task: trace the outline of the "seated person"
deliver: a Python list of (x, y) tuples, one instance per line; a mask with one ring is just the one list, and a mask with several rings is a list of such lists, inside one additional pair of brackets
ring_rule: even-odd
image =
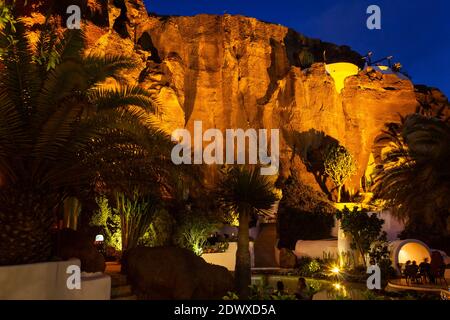
[(312, 300), (312, 296), (306, 282), (305, 278), (302, 277), (298, 279), (297, 291), (296, 291), (295, 295), (298, 300)]
[(419, 268), (416, 261), (413, 261), (411, 265), (410, 266), (409, 272), (408, 276), (416, 282), (418, 282), (417, 281), (419, 274), (418, 275)]
[(282, 281), (278, 281), (277, 284), (277, 288), (274, 293), (274, 294), (279, 296), (283, 295), (287, 294), (286, 293), (284, 289), (284, 283)]
[(430, 280), (432, 283), (436, 283), (436, 278), (439, 278), (442, 269), (444, 269), (444, 273), (445, 271), (445, 266), (443, 258), (439, 251), (433, 251), (431, 255), (430, 274)]
[(430, 279), (430, 275), (431, 267), (430, 263), (428, 263), (428, 258), (425, 258), (424, 261), (419, 264), (419, 272), (422, 277), (424, 280), (428, 280)]
[(408, 276), (410, 272), (411, 265), (411, 261), (409, 260), (407, 261), (406, 262), (404, 266), (404, 270), (403, 268), (402, 273), (406, 279), (407, 280), (408, 280)]

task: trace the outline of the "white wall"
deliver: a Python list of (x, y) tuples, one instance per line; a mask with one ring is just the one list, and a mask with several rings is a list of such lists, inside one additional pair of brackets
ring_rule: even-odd
[(298, 258), (301, 257), (319, 258), (322, 259), (325, 253), (329, 254), (333, 254), (336, 259), (338, 256), (338, 241), (334, 239), (335, 240), (317, 240), (305, 241), (303, 240), (297, 241), (295, 248), (294, 253)]
[[(227, 225), (223, 227), (218, 231), (219, 235), (225, 236), (224, 235), (224, 234), (228, 234), (230, 236), (237, 236), (238, 234), (238, 227), (233, 226), (229, 225)], [(249, 237), (250, 237), (254, 240), (256, 239), (259, 234), (260, 230), (260, 226), (259, 220), (257, 224), (255, 227), (249, 228)]]
[[(206, 262), (217, 265), (223, 266), (230, 271), (235, 271), (236, 256), (237, 246), (237, 242), (230, 242), (228, 248), (226, 252), (220, 253), (206, 253), (201, 256)], [(249, 247), (251, 258), (251, 267), (254, 267), (254, 243), (250, 241)]]
[(81, 273), (81, 289), (68, 290), (67, 285), (67, 280), (70, 274), (66, 273), (68, 267), (72, 265), (80, 266), (80, 259), (71, 259), (66, 261), (49, 262), (9, 266), (0, 266), (0, 300), (27, 300), (31, 299), (36, 300), (94, 300), (109, 300), (111, 291), (111, 280), (110, 276), (100, 273), (91, 274), (85, 273)]
[(383, 232), (384, 230), (387, 234), (387, 240), (390, 241), (394, 241), (398, 239), (398, 234), (403, 231), (405, 226), (403, 222), (392, 216), (390, 210), (384, 210), (378, 213), (379, 218), (383, 219), (385, 221), (383, 227)]

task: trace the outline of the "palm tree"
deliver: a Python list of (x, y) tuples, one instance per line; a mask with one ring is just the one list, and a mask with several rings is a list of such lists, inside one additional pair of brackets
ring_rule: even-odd
[(223, 177), (219, 183), (219, 192), (218, 199), (221, 205), (229, 212), (238, 214), (239, 227), (238, 232), (238, 246), (236, 254), (236, 264), (235, 271), (236, 287), (241, 298), (248, 298), (249, 294), (249, 287), (251, 283), (251, 264), (249, 248), (249, 227), (250, 219), (259, 214), (267, 214), (278, 198), (273, 182), (266, 176), (261, 175), (258, 168), (247, 169), (241, 166), (236, 166), (224, 170)]
[(171, 141), (157, 126), (152, 114), (158, 107), (151, 98), (148, 92), (139, 87), (122, 85), (106, 86), (103, 82), (109, 78), (119, 79), (119, 71), (133, 67), (135, 61), (123, 56), (84, 55), (85, 43), (83, 32), (76, 30), (68, 30), (59, 38), (50, 28), (42, 31), (35, 49), (31, 48), (24, 26), (17, 18), (12, 24), (4, 25), (0, 31), (0, 130), (0, 265), (29, 263), (48, 260), (51, 255), (51, 229), (55, 222), (55, 209), (71, 192), (95, 185), (98, 181), (114, 183), (142, 181), (148, 184), (158, 184), (169, 169)]
[(450, 210), (450, 144), (450, 124), (448, 118), (444, 120), (440, 111), (437, 116), (428, 115), (428, 116), (417, 113), (401, 118), (401, 122), (388, 124), (382, 134), (376, 139), (376, 146), (378, 150), (376, 158), (380, 164), (377, 169), (375, 178), (374, 190), (377, 197), (387, 201), (388, 205), (392, 206), (396, 215), (407, 222), (407, 228), (412, 231), (422, 229), (428, 226), (428, 230), (434, 230), (442, 235), (448, 234), (448, 222)]

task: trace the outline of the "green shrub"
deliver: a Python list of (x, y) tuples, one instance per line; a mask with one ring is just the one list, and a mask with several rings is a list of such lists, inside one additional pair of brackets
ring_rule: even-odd
[(104, 236), (104, 241), (106, 245), (113, 248), (118, 251), (122, 250), (121, 236), (120, 215), (114, 214), (109, 204), (108, 198), (105, 196), (101, 196), (95, 199), (98, 206), (98, 210), (94, 212), (92, 216), (90, 221), (90, 225), (93, 226), (100, 227)]
[(219, 225), (218, 225), (217, 221), (199, 213), (191, 213), (185, 215), (182, 220), (176, 231), (175, 236), (175, 243), (179, 246), (191, 250), (196, 254), (200, 256), (202, 254), (205, 247), (207, 243), (207, 239), (212, 232), (217, 229)]
[(175, 222), (172, 216), (165, 209), (161, 209), (156, 212), (150, 225), (148, 229), (144, 235), (139, 241), (139, 245), (151, 247), (164, 246), (170, 244)]
[(297, 272), (299, 276), (315, 278), (326, 278), (326, 274), (325, 276), (324, 271), (326, 269), (326, 265), (324, 261), (320, 259), (312, 259), (308, 257), (301, 257), (298, 261), (298, 272)]
[(386, 234), (382, 232), (382, 227), (384, 223), (384, 220), (379, 218), (376, 213), (370, 213), (367, 209), (355, 207), (351, 210), (346, 207), (342, 210), (337, 212), (336, 217), (341, 223), (341, 228), (345, 233), (351, 237), (351, 248), (358, 251), (364, 262), (364, 265), (367, 266), (366, 256), (369, 252), (372, 245), (378, 241), (382, 241), (386, 239)]

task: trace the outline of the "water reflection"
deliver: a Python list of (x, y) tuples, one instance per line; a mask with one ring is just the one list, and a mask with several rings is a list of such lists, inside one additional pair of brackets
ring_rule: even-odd
[[(363, 300), (363, 293), (367, 288), (365, 284), (341, 282), (339, 281), (332, 282), (325, 280), (306, 278), (307, 285), (316, 291), (312, 300)], [(283, 281), (285, 289), (289, 294), (294, 294), (296, 290), (299, 276), (260, 275), (252, 275), (252, 284), (260, 286), (269, 286), (275, 289), (277, 281)]]

